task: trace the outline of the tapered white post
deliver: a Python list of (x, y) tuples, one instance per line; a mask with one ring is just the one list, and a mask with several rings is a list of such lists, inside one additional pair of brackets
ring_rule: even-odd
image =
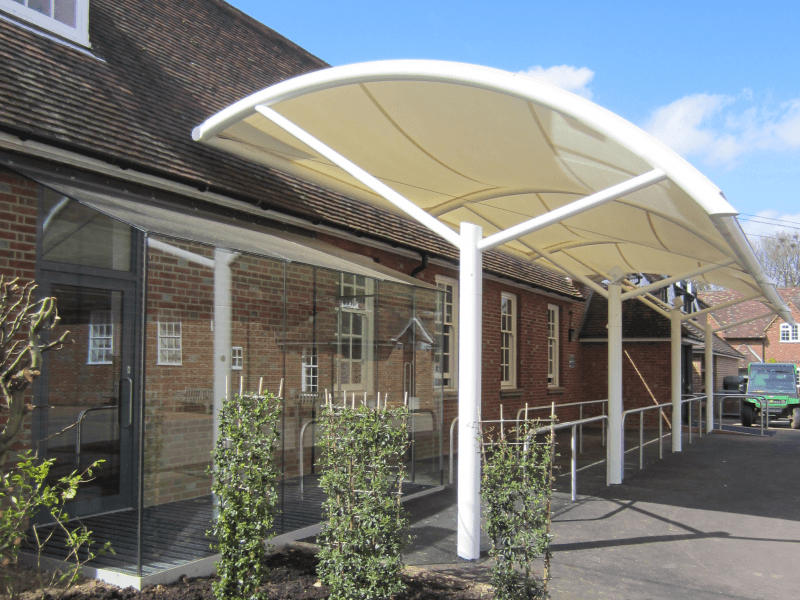
[(681, 319), (682, 315), (678, 298), (676, 298), (677, 307), (672, 309), (670, 314), (671, 318), (671, 392), (672, 414), (672, 452), (682, 452), (682, 438), (681, 381), (682, 377), (681, 364), (682, 353), (681, 348)]
[(614, 484), (621, 484), (624, 476), (623, 460), (624, 454), (624, 434), (622, 420), (623, 403), (622, 396), (622, 315), (621, 284), (612, 282), (608, 286), (608, 378), (609, 450), (609, 483)]
[(713, 432), (714, 414), (714, 377), (713, 354), (713, 327), (710, 319), (706, 317), (705, 334), (705, 380), (706, 402), (706, 414), (707, 432)]
[(219, 428), (219, 417), (222, 405), (222, 399), (227, 396), (227, 377), (231, 374), (230, 367), (230, 357), (232, 334), (231, 322), (232, 318), (231, 293), (231, 270), (230, 266), (235, 254), (225, 249), (215, 249), (214, 262), (214, 299), (213, 326), (214, 370), (213, 393), (213, 425), (212, 436), (215, 444)]
[(459, 294), (459, 383), (458, 484), (457, 551), (460, 557), (469, 560), (477, 560), (480, 555), (480, 452), (479, 427), (481, 394), (482, 328), (482, 252), (478, 248), (478, 243), (482, 238), (482, 228), (469, 223), (461, 223), (461, 237)]

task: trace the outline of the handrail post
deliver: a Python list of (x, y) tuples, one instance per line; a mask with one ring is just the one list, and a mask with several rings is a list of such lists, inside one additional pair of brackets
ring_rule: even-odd
[(663, 459), (663, 408), (659, 406), (659, 414), (658, 418), (659, 428), (659, 459)]
[(449, 442), (450, 446), (449, 461), (449, 482), (451, 485), (454, 481), (454, 472), (453, 468), (454, 462), (454, 445), (453, 441), (454, 437), (454, 429), (455, 425), (459, 418), (457, 415), (453, 420), (451, 424), (450, 431), (450, 440)]
[(572, 425), (571, 446), (571, 498), (572, 502), (576, 502), (576, 430), (578, 426)]
[[(606, 447), (606, 427), (602, 427), (604, 428), (601, 428), (601, 441), (602, 447)], [(605, 403), (601, 403), (601, 407), (602, 415), (605, 416), (606, 414), (606, 405)]]
[[(304, 443), (303, 445), (305, 429), (313, 423), (316, 423), (316, 419), (311, 419), (301, 427), (299, 438), (299, 454), (300, 486), (300, 494), (302, 499), (304, 492)], [(312, 444), (313, 446), (313, 439)]]
[[(578, 426), (579, 442), (579, 453), (583, 454), (583, 448), (582, 429), (583, 425), (582, 424)], [(579, 420), (583, 420), (583, 404), (579, 404)]]
[(639, 469), (642, 470), (643, 468), (643, 431), (644, 411), (640, 411), (639, 414)]

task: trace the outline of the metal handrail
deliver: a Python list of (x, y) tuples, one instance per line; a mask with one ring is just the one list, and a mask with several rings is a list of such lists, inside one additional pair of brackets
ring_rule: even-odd
[[(553, 431), (570, 428), (571, 430), (571, 467), (570, 471), (571, 479), (571, 500), (576, 502), (577, 472), (576, 438), (578, 428), (584, 424), (602, 421), (605, 421), (602, 428), (604, 431), (608, 424), (608, 415), (601, 415), (594, 417), (568, 422), (552, 426)], [(450, 468), (449, 483), (453, 483), (454, 470), (453, 466), (454, 454), (453, 450), (454, 428), (456, 423), (459, 419), (458, 416), (453, 419), (450, 429), (450, 454), (449, 458)], [(546, 426), (537, 429), (528, 435), (537, 435), (551, 431), (551, 426)], [(609, 446), (606, 451), (606, 485), (609, 485), (610, 477), (608, 456)]]
[(454, 429), (456, 422), (460, 419), (457, 415), (453, 420), (450, 427), (449, 448), (450, 446), (449, 459), (449, 483), (452, 484), (454, 483), (454, 447), (453, 443), (454, 437)]
[(76, 459), (76, 467), (80, 469), (81, 450), (82, 442), (82, 422), (90, 412), (106, 410), (117, 409), (119, 405), (106, 405), (108, 406), (91, 407), (84, 410), (80, 413), (76, 423), (77, 430), (76, 435), (76, 447), (75, 451)]
[[(571, 431), (571, 464), (570, 468), (571, 486), (571, 501), (576, 502), (577, 474), (577, 467), (576, 440), (577, 430), (581, 425), (600, 421), (604, 421), (603, 428), (608, 425), (608, 415), (601, 415), (599, 416), (539, 428), (528, 435), (536, 435), (569, 428)], [(608, 446), (606, 452), (606, 485), (610, 486), (610, 471), (609, 467), (610, 463), (608, 455), (611, 446)]]
[[(608, 399), (575, 402), (562, 404), (555, 404), (555, 409), (577, 406), (579, 407), (578, 421), (583, 420), (583, 406), (586, 405), (600, 403), (602, 414), (605, 415), (606, 413), (605, 409)], [(554, 407), (552, 404), (533, 407), (521, 408), (517, 411), (516, 420), (516, 426), (519, 427), (520, 423), (520, 418), (523, 412), (527, 411), (542, 410), (548, 410)], [(582, 434), (582, 424), (579, 427), (579, 453), (583, 453)], [(605, 428), (601, 429), (601, 445), (605, 448)]]
[(757, 402), (761, 408), (760, 421), (760, 436), (764, 436), (764, 424), (766, 419), (766, 429), (769, 430), (769, 400), (762, 396), (751, 395), (744, 393), (734, 393), (732, 394), (723, 394), (719, 395), (715, 394), (714, 401), (719, 403), (719, 429), (722, 430), (722, 403), (729, 398), (738, 398), (739, 402), (739, 409), (741, 414), (741, 404), (743, 399), (748, 398)]
[[(299, 436), (299, 448), (300, 492), (302, 497), (304, 490), (304, 436), (306, 429), (309, 425), (318, 423), (317, 419), (311, 419), (302, 425)], [(416, 409), (409, 412), (409, 417), (412, 418), (423, 413), (431, 413), (433, 425), (435, 430), (436, 421), (435, 412), (431, 409)], [(412, 482), (414, 477), (415, 458), (412, 454)], [(452, 454), (452, 426), (451, 428), (451, 456)], [(452, 476), (452, 457), (451, 459), (451, 478)], [(412, 453), (414, 452), (414, 447), (412, 443)]]

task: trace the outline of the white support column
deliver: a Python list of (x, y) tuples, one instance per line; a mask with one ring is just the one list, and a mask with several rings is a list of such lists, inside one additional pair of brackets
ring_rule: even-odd
[(232, 334), (231, 324), (232, 318), (231, 293), (231, 273), (230, 264), (236, 254), (224, 249), (215, 249), (214, 268), (214, 296), (213, 329), (214, 364), (213, 371), (214, 378), (213, 383), (213, 442), (216, 443), (219, 426), (219, 417), (222, 405), (222, 399), (227, 395), (226, 378), (230, 376), (230, 357)]
[(713, 431), (714, 409), (714, 376), (713, 353), (713, 327), (711, 319), (707, 317), (705, 325), (705, 389), (707, 398), (706, 410), (707, 432)]
[(623, 460), (624, 456), (624, 433), (622, 423), (623, 404), (622, 399), (622, 313), (621, 286), (620, 282), (608, 284), (608, 386), (609, 444), (609, 483), (614, 484), (621, 484), (624, 476)]
[(480, 553), (480, 466), (480, 452), (479, 429), (481, 394), (482, 342), (482, 251), (478, 249), (478, 243), (482, 238), (482, 227), (468, 223), (461, 223), (459, 298), (459, 383), (458, 484), (457, 549), (459, 557), (469, 560), (478, 560)]
[(681, 366), (682, 351), (681, 344), (681, 331), (682, 313), (680, 309), (679, 301), (676, 297), (676, 302), (677, 306), (671, 311), (671, 382), (672, 422), (672, 452), (682, 452), (682, 426), (681, 395), (682, 391), (681, 384), (682, 375)]

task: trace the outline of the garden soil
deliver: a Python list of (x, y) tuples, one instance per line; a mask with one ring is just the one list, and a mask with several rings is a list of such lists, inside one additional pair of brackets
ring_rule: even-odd
[[(286, 547), (281, 551), (272, 554), (266, 559), (270, 574), (264, 585), (266, 597), (272, 600), (314, 600), (329, 598), (329, 590), (318, 581), (316, 574), (317, 560), (315, 554), (307, 549)], [(214, 600), (211, 577), (189, 579), (185, 578), (173, 584), (152, 586), (140, 591), (130, 588), (123, 589), (93, 580), (85, 581), (65, 592), (49, 593), (44, 597), (48, 600)], [(487, 584), (455, 576), (408, 566), (402, 575), (407, 587), (405, 592), (394, 596), (394, 600), (473, 600), (493, 598), (492, 588)], [(20, 600), (38, 600), (42, 596), (31, 591), (21, 594)]]

